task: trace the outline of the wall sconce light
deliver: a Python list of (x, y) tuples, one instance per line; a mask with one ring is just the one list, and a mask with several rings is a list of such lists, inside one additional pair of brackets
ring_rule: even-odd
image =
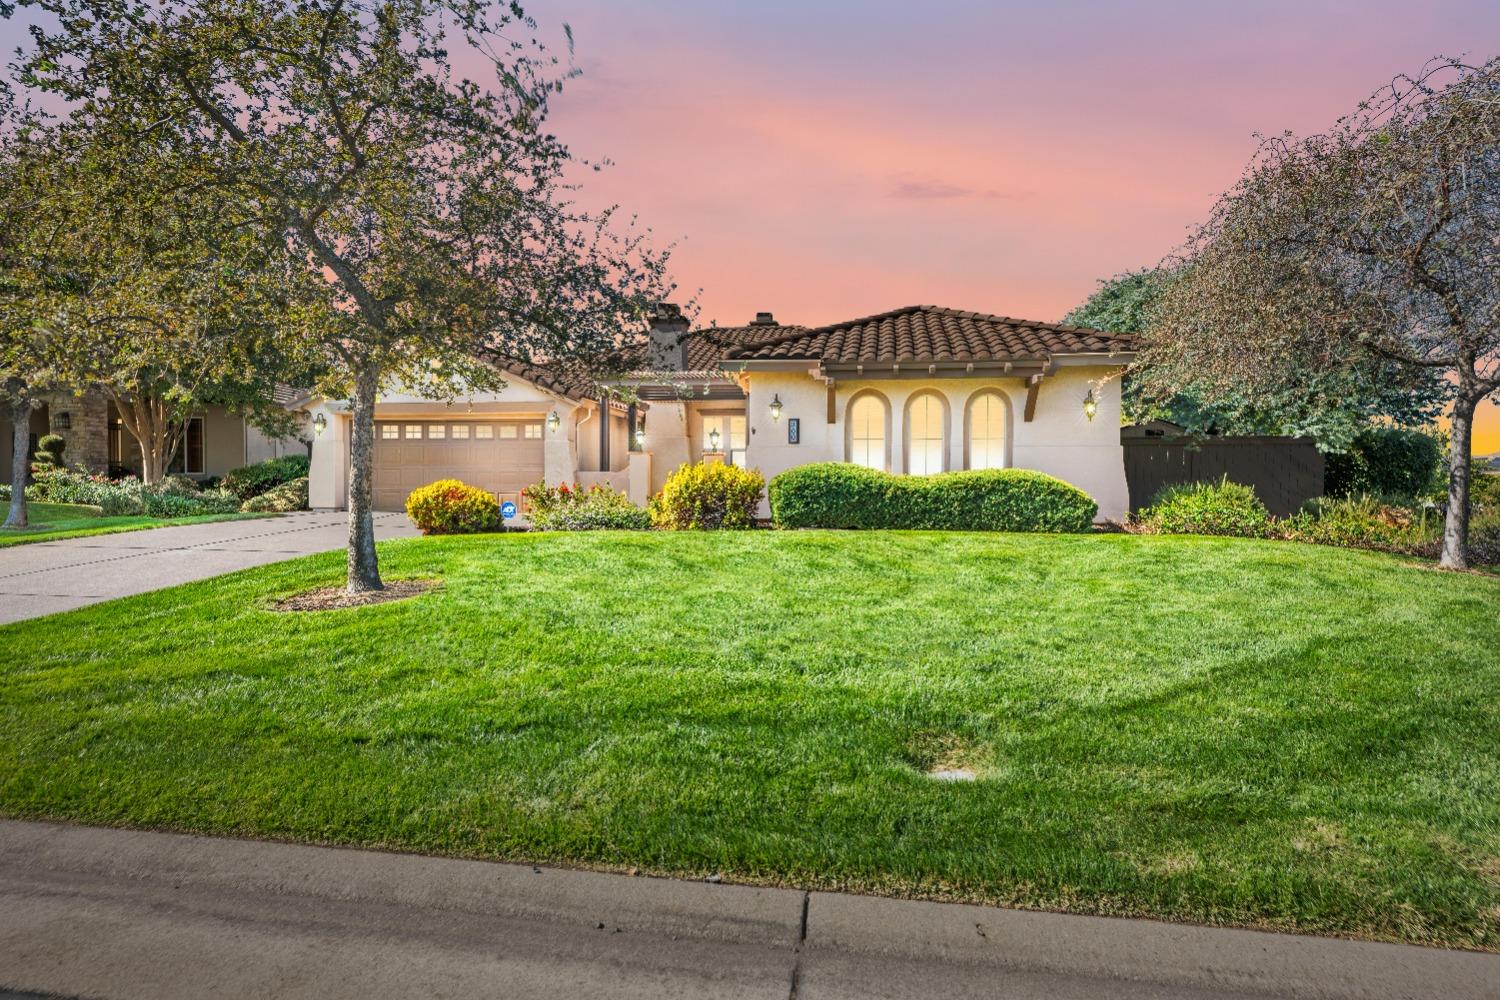
[(314, 417), (313, 424), (315, 435), (320, 436), (323, 434), (327, 427), (328, 422), (325, 414), (320, 412)]
[(1092, 386), (1083, 401), (1083, 411), (1088, 420), (1091, 421), (1095, 418), (1098, 408), (1098, 401)]
[(57, 414), (54, 421), (55, 425), (58, 430), (70, 430), (72, 426), (71, 419), (71, 413), (67, 411), (62, 411)]
[(557, 411), (553, 410), (546, 419), (546, 422), (549, 432), (555, 433), (560, 425), (560, 417)]
[(720, 434), (719, 429), (715, 428), (710, 430), (708, 437), (709, 437), (710, 451), (714, 453), (719, 452), (720, 438)]
[(774, 422), (779, 420), (783, 409), (783, 405), (779, 398), (779, 394), (775, 394), (772, 401), (769, 406), (770, 414)]
[(646, 442), (646, 435), (643, 424), (638, 425), (634, 433), (634, 439), (637, 450), (642, 450)]

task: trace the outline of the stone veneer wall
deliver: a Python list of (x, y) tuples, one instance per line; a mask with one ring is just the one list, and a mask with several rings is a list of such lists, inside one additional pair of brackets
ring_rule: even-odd
[[(66, 442), (64, 461), (70, 466), (81, 466), (90, 471), (103, 473), (108, 469), (108, 401), (102, 394), (91, 392), (80, 396), (67, 392), (58, 392), (42, 398), (48, 408), (49, 432), (63, 437)], [(67, 430), (58, 425), (62, 413), (69, 413), (71, 425)]]

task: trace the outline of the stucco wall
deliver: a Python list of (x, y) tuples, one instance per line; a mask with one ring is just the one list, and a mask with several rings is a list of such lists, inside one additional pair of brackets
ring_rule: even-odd
[[(1120, 519), (1129, 508), (1120, 438), (1120, 386), (1117, 377), (1104, 381), (1116, 369), (1103, 367), (1063, 368), (1041, 384), (1033, 422), (1023, 420), (1027, 384), (1022, 378), (878, 380), (839, 382), (836, 389), (836, 423), (827, 423), (826, 385), (800, 372), (752, 372), (748, 410), (751, 425), (749, 463), (769, 478), (798, 464), (846, 460), (846, 424), (849, 401), (862, 390), (881, 394), (889, 405), (887, 443), (890, 471), (906, 471), (906, 405), (916, 392), (935, 391), (947, 404), (946, 469), (965, 468), (965, 413), (971, 397), (987, 388), (1000, 392), (1009, 402), (1009, 465), (1048, 473), (1082, 488), (1099, 502), (1101, 518)], [(1092, 383), (1100, 404), (1094, 421), (1087, 420), (1081, 404)], [(800, 445), (787, 443), (788, 420), (800, 418)], [(783, 404), (781, 419), (773, 422), (768, 406), (776, 394)]]

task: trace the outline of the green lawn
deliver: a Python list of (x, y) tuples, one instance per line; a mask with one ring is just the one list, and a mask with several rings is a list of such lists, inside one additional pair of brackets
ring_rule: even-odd
[[(276, 596), (339, 580), (343, 555), (329, 553), (0, 630), (0, 813), (687, 874), (723, 873), (727, 879), (1309, 930), (1500, 950), (1500, 579), (1431, 571), (1382, 555), (1282, 543), (1169, 537), (757, 532), (738, 534), (521, 535), (400, 541), (382, 547), (388, 577), (439, 576), (443, 588), (404, 603), (295, 616), (264, 610)], [(924, 772), (937, 766), (973, 768), (975, 782), (936, 782)]]
[[(0, 547), (26, 543), (105, 534), (171, 525), (231, 520), (266, 515), (237, 513), (173, 518), (142, 516), (103, 516), (100, 508), (95, 506), (38, 502), (27, 502), (29, 526), (22, 529), (0, 529)], [(0, 521), (5, 516), (0, 506)]]

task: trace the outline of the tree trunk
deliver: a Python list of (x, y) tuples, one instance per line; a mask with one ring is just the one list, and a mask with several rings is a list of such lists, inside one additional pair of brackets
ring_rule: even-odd
[(165, 402), (139, 390), (128, 397), (112, 391), (111, 396), (123, 427), (136, 440), (141, 459), (141, 479), (147, 486), (164, 480), (168, 468), (185, 436), (183, 421), (173, 422)]
[(29, 424), (34, 402), (28, 398), (17, 396), (11, 399), (11, 418), (13, 425), (13, 452), (10, 472), (11, 496), (8, 513), (3, 528), (26, 528), (28, 521), (25, 494), (28, 474), (29, 450)]
[(1469, 499), (1472, 441), (1472, 423), (1478, 400), (1462, 387), (1455, 401), (1451, 423), (1450, 468), (1447, 512), (1444, 529), (1443, 545), (1439, 565), (1444, 569), (1468, 570), (1467, 549), (1470, 507)]
[(367, 359), (356, 372), (354, 397), (352, 403), (351, 466), (347, 552), (347, 592), (354, 593), (382, 590), (383, 586), (379, 573), (372, 517), (374, 429), (374, 412), (379, 382), (378, 364)]

